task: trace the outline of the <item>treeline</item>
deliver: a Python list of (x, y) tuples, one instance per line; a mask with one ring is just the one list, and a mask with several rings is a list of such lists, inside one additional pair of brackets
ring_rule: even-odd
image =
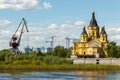
[(108, 54), (109, 57), (120, 58), (120, 45), (117, 45), (116, 42), (112, 41), (110, 42), (109, 42), (107, 50)]
[(22, 65), (28, 65), (26, 64), (35, 65), (44, 65), (51, 64), (49, 65), (56, 64), (72, 64), (72, 61), (70, 60), (66, 60), (66, 58), (69, 58), (71, 54), (71, 47), (70, 49), (66, 49), (62, 46), (58, 46), (54, 48), (54, 51), (47, 52), (43, 53), (41, 52), (37, 52), (35, 51), (31, 53), (27, 53), (13, 54), (9, 51), (11, 50), (8, 50), (4, 49), (6, 50), (1, 50), (0, 53), (0, 64), (4, 64), (6, 65), (10, 64), (19, 65), (17, 64)]
[[(3, 64), (7, 65), (10, 64), (19, 65), (17, 64), (22, 65), (46, 65), (51, 64), (49, 65), (56, 64), (72, 64), (72, 60), (66, 60), (66, 58), (70, 58), (71, 53), (72, 49), (72, 48), (67, 49), (62, 46), (56, 46), (54, 49), (54, 51), (44, 52), (45, 53), (39, 52), (37, 52), (35, 51), (31, 53), (27, 53), (13, 54), (9, 51), (11, 50), (5, 49), (0, 51), (0, 65)], [(111, 42), (109, 42), (108, 47), (106, 50), (107, 50), (108, 54), (109, 57), (113, 57), (118, 58), (120, 57), (120, 45), (118, 45), (113, 41)]]

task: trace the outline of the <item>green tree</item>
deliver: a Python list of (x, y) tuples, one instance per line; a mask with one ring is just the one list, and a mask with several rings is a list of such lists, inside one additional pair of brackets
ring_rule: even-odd
[(117, 47), (116, 42), (112, 41), (108, 43), (108, 49), (107, 47), (108, 56), (111, 57), (120, 57), (118, 51), (118, 45)]
[(117, 47), (118, 52), (117, 55), (118, 59), (120, 56), (120, 45), (118, 46)]
[(66, 57), (69, 58), (72, 52), (72, 47), (69, 47), (71, 48), (67, 49), (67, 53)]
[(66, 57), (67, 53), (67, 50), (62, 46), (56, 46), (54, 49), (53, 54), (54, 56), (63, 57), (63, 58)]

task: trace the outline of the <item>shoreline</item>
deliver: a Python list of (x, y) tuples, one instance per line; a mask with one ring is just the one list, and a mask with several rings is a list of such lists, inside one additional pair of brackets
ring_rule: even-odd
[(32, 65), (28, 64), (30, 65), (0, 65), (0, 70), (120, 70), (120, 65), (108, 65), (94, 64), (74, 64), (68, 65), (66, 64), (62, 65), (64, 64), (60, 65)]

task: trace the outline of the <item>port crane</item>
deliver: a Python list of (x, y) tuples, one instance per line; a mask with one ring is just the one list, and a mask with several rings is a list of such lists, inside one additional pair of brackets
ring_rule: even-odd
[[(18, 50), (18, 46), (20, 46), (21, 38), (23, 33), (24, 27), (26, 28), (27, 32), (29, 32), (28, 29), (26, 20), (23, 18), (22, 19), (19, 25), (18, 26), (18, 27), (15, 32), (12, 36), (10, 42), (9, 41), (9, 46), (12, 48), (10, 49), (13, 54), (17, 54), (20, 53), (19, 48)], [(21, 26), (21, 30), (19, 36), (16, 35), (18, 31), (20, 28)]]

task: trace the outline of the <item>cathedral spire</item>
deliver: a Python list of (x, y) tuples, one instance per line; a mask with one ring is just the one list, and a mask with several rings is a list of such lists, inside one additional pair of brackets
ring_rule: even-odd
[(101, 34), (106, 34), (105, 28), (104, 25), (101, 29)]
[(85, 31), (85, 27), (84, 26), (82, 33), (80, 34), (87, 34), (86, 29)]
[(92, 16), (89, 26), (93, 27), (94, 26), (98, 27), (96, 26), (98, 26), (97, 22), (95, 18), (95, 11), (93, 11), (92, 14)]

